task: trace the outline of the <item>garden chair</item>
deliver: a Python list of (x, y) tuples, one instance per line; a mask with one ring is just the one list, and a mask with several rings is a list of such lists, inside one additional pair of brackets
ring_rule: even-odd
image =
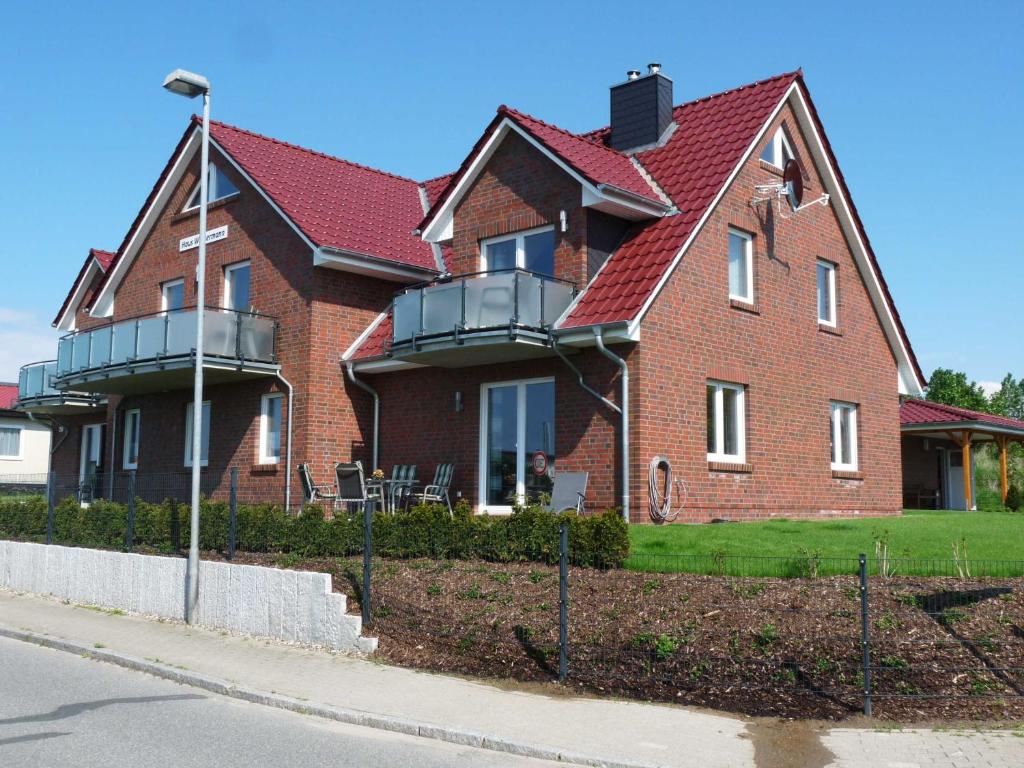
[(435, 502), (439, 503), (443, 502), (447, 506), (449, 514), (453, 514), (452, 507), (449, 496), (449, 491), (454, 471), (454, 463), (442, 463), (437, 466), (432, 483), (423, 487), (418, 491), (411, 491), (408, 497), (418, 499), (419, 503)]
[(337, 494), (334, 505), (345, 504), (351, 506), (357, 504), (361, 505), (367, 501), (380, 501), (380, 496), (368, 490), (362, 465), (360, 461), (348, 463), (337, 463), (335, 467)]
[(392, 471), (392, 477), (387, 490), (389, 503), (391, 511), (396, 510), (403, 506), (409, 495), (416, 478), (417, 465), (394, 465)]
[(311, 471), (307, 463), (302, 463), (297, 466), (297, 470), (299, 474), (304, 496), (304, 503), (308, 504), (320, 502), (329, 502), (333, 504), (337, 495), (333, 484), (318, 485), (314, 483)]
[(566, 510), (574, 510), (577, 515), (582, 514), (585, 502), (585, 496), (589, 472), (556, 472), (550, 502), (547, 506), (548, 511), (558, 514)]

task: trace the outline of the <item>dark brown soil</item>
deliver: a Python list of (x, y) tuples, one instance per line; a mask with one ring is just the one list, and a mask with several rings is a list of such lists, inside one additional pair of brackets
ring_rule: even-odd
[[(703, 706), (742, 714), (839, 720), (860, 714), (863, 703), (860, 591), (856, 578), (764, 579), (572, 569), (569, 586), (569, 676), (565, 685), (573, 691)], [(869, 587), (874, 716), (893, 721), (1021, 720), (1024, 716), (1024, 579), (950, 579), (901, 577), (872, 581)], [(545, 682), (558, 678), (558, 568), (535, 564), (375, 560), (372, 600), (374, 615), (371, 633), (380, 638), (378, 656), (395, 664), (483, 677)], [(299, 560), (286, 556), (239, 554), (235, 561), (330, 572), (337, 590), (349, 594), (349, 611), (359, 612), (360, 560)]]

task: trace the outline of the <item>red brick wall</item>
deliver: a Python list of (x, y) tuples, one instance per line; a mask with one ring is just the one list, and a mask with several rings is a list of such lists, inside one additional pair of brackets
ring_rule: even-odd
[[(685, 508), (680, 521), (861, 514), (893, 514), (901, 510), (900, 446), (896, 365), (832, 207), (814, 206), (787, 220), (766, 221), (765, 206), (751, 207), (754, 184), (779, 178), (759, 162), (757, 150), (736, 178), (641, 324), (642, 339), (633, 371), (635, 383), (634, 433), (633, 520), (646, 518), (646, 463), (654, 453), (670, 457), (676, 477), (686, 482)], [(705, 384), (710, 377), (746, 385), (748, 472), (712, 472), (706, 459)], [(858, 403), (859, 479), (834, 478), (830, 466), (829, 400)], [(756, 310), (732, 308), (728, 295), (728, 229), (730, 225), (753, 233)], [(839, 333), (819, 331), (816, 306), (816, 258), (836, 262)], [(800, 157), (811, 157), (788, 107), (776, 122), (786, 121)], [(811, 177), (806, 184), (805, 201), (815, 198), (823, 189), (814, 167), (804, 166)]]

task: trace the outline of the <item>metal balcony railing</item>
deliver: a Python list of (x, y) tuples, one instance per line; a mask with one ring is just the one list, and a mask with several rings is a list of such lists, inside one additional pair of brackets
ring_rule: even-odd
[(57, 361), (44, 361), (23, 366), (20, 370), (19, 375), (18, 389), (19, 401), (40, 398), (61, 396), (65, 392), (55, 389), (52, 385), (52, 381), (56, 373)]
[[(122, 321), (85, 331), (73, 332), (59, 339), (58, 354), (54, 376), (58, 385), (60, 379), (84, 372), (176, 358), (191, 357), (194, 353), (198, 312), (193, 308), (158, 313)], [(271, 317), (208, 307), (204, 312), (204, 357), (271, 364), (276, 362), (276, 321)]]
[(517, 269), (468, 274), (403, 291), (395, 296), (393, 304), (393, 345), (449, 335), (456, 336), (492, 329), (547, 331), (569, 305), (574, 295), (574, 284), (551, 277)]

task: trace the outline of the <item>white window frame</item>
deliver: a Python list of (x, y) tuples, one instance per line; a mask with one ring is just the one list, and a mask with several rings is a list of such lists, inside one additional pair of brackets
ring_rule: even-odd
[(525, 237), (548, 231), (554, 232), (555, 228), (552, 224), (543, 226), (520, 231), (514, 233), (486, 238), (479, 241), (481, 265), (483, 271), (489, 271), (489, 266), (487, 262), (487, 245), (513, 240), (516, 242), (516, 269), (526, 269), (525, 262), (526, 257), (525, 250)]
[[(138, 457), (141, 441), (141, 409), (136, 408), (125, 411), (123, 445), (123, 469), (130, 470), (138, 468)], [(133, 437), (134, 439), (134, 451), (136, 458), (135, 462), (128, 461), (133, 452), (132, 447)], [(135, 420), (135, 430), (129, 429), (133, 419)]]
[(771, 140), (770, 145), (772, 149), (770, 163), (777, 168), (784, 168), (785, 162), (783, 159), (786, 154), (791, 158), (795, 159), (795, 155), (782, 127), (780, 126), (776, 131)]
[[(705, 386), (715, 388), (714, 405), (715, 435), (716, 441), (715, 450), (707, 452), (707, 462), (742, 464), (746, 463), (746, 412), (745, 395), (746, 387), (741, 384), (708, 379)], [(738, 452), (734, 454), (728, 454), (724, 452), (725, 440), (725, 427), (724, 394), (725, 389), (737, 392), (736, 407), (738, 412), (737, 425), (737, 446)], [(706, 387), (704, 393), (706, 399)]]
[[(184, 467), (192, 467), (192, 461), (190, 457), (193, 435), (193, 416), (194, 402), (189, 401), (186, 406), (186, 412), (184, 456)], [(209, 463), (209, 442), (212, 437), (212, 409), (210, 401), (202, 401), (202, 407), (206, 412), (204, 422), (207, 426), (207, 443), (205, 447), (206, 459), (202, 458), (203, 449), (202, 440), (200, 447), (200, 467), (206, 467)]]
[(18, 432), (18, 455), (0, 455), (0, 461), (20, 461), (24, 459), (25, 450), (24, 443), (25, 430), (22, 425), (1, 424), (0, 429), (9, 430)]
[(517, 503), (521, 504), (525, 503), (526, 487), (526, 472), (529, 459), (521, 449), (526, 443), (526, 390), (528, 385), (540, 383), (555, 383), (554, 376), (525, 379), (517, 379), (481, 384), (478, 450), (478, 505), (481, 512), (491, 514), (511, 514), (513, 510), (512, 505), (491, 505), (487, 503), (487, 458), (488, 422), (487, 418), (488, 390), (496, 388), (517, 386), (516, 401), (517, 413), (516, 436), (517, 453), (516, 492)]
[(247, 309), (241, 309), (231, 306), (232, 284), (232, 274), (240, 269), (249, 267), (249, 285), (250, 305), (251, 307), (252, 289), (252, 264), (250, 259), (225, 266), (223, 270), (223, 285), (222, 308), (242, 312), (249, 310)]
[[(837, 327), (837, 307), (836, 284), (836, 265), (826, 260), (818, 259), (815, 266), (816, 306), (816, 313), (818, 313), (818, 320), (819, 324), (833, 327)], [(828, 308), (830, 315), (830, 319), (825, 319), (820, 316), (820, 306), (821, 304), (820, 295), (817, 295), (818, 289), (817, 272), (822, 266), (828, 270), (828, 287), (829, 297)]]
[[(218, 168), (215, 163), (210, 162), (208, 166), (208, 187), (207, 192), (208, 204), (227, 198), (240, 193), (237, 189), (226, 194), (218, 196), (217, 186)], [(181, 212), (190, 212), (198, 209), (200, 201), (200, 184), (197, 182), (184, 207)]]
[(270, 402), (275, 401), (280, 401), (280, 418), (278, 426), (279, 442), (279, 452), (284, 444), (282, 432), (284, 427), (284, 395), (280, 393), (272, 393), (261, 396), (261, 409), (259, 429), (259, 464), (278, 464), (281, 456), (270, 456), (267, 452), (269, 435), (268, 431), (270, 411)]
[(185, 283), (184, 278), (176, 278), (160, 284), (161, 298), (161, 312), (168, 312), (167, 289), (175, 287), (179, 285), (182, 287), (182, 305), (184, 308)]
[(84, 483), (86, 475), (85, 470), (89, 458), (86, 454), (85, 448), (87, 442), (91, 444), (91, 438), (87, 440), (87, 435), (95, 433), (97, 437), (97, 452), (96, 459), (101, 472), (103, 465), (103, 438), (106, 424), (101, 422), (87, 425), (82, 425), (80, 437), (80, 462), (79, 481)]
[(733, 236), (743, 239), (745, 243), (745, 253), (746, 261), (745, 268), (747, 295), (734, 294), (730, 283), (729, 288), (729, 298), (738, 301), (749, 304), (754, 304), (755, 298), (753, 260), (753, 235), (737, 228), (729, 227), (728, 232), (726, 260), (727, 268), (727, 281), (729, 277), (729, 245)]
[[(857, 404), (840, 401), (830, 401), (830, 428), (832, 432), (831, 444), (839, 461), (831, 460), (831, 467), (833, 471), (858, 471), (858, 418), (859, 408)], [(839, 416), (841, 411), (847, 411), (850, 415), (849, 421), (850, 433), (850, 462), (841, 462), (842, 440), (842, 420)]]

